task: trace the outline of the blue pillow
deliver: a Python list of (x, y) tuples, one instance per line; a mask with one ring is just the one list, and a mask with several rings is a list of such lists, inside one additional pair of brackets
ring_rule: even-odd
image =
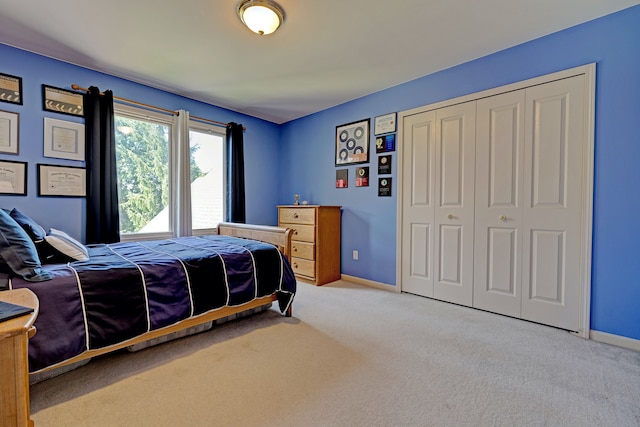
[(17, 209), (13, 208), (10, 213), (11, 218), (13, 218), (25, 231), (32, 240), (37, 243), (45, 239), (46, 233), (43, 227), (41, 226), (35, 221)]
[(8, 270), (28, 281), (36, 282), (48, 280), (52, 278), (51, 273), (43, 270), (34, 244), (32, 240), (17, 222), (8, 214), (4, 211), (0, 209), (0, 270)]

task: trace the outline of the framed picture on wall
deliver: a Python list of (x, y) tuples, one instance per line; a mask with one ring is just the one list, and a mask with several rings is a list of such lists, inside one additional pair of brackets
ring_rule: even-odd
[(369, 133), (370, 119), (355, 122), (342, 125), (336, 127), (336, 139), (335, 162), (336, 166), (369, 162)]
[(23, 104), (22, 87), (22, 78), (15, 76), (0, 73), (0, 101), (5, 102), (22, 105)]
[(38, 196), (78, 197), (86, 197), (86, 169), (81, 167), (58, 166), (56, 165), (38, 164)]
[(77, 123), (49, 118), (44, 118), (44, 156), (47, 157), (84, 161), (85, 159), (85, 142), (84, 125)]
[(43, 84), (42, 86), (43, 100), (43, 110), (48, 111), (76, 116), (84, 117), (84, 107), (83, 103), (84, 99), (83, 94), (69, 90), (54, 87)]
[(23, 196), (27, 194), (27, 162), (7, 161), (0, 161), (0, 194), (7, 195), (21, 195)]
[(0, 111), (0, 153), (7, 154), (19, 154), (19, 114), (5, 111)]

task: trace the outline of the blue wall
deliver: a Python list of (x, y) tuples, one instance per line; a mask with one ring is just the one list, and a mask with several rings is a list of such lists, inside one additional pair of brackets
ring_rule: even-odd
[[(372, 153), (370, 165), (370, 187), (355, 188), (355, 166), (349, 166), (349, 189), (335, 189), (335, 127), (342, 124), (417, 107), (593, 62), (597, 64), (593, 254), (592, 301), (591, 327), (596, 330), (640, 339), (640, 229), (635, 214), (640, 211), (640, 132), (637, 124), (640, 117), (640, 5), (626, 10), (463, 64), (285, 124), (282, 128), (283, 163), (291, 166), (282, 169), (280, 176), (279, 203), (292, 203), (294, 192), (313, 203), (343, 206), (342, 231), (342, 273), (388, 284), (396, 284), (396, 187), (394, 182), (392, 198), (377, 197), (377, 155)], [(351, 256), (354, 249), (359, 250), (359, 261), (354, 261)], [(397, 166), (397, 154), (393, 152), (393, 165)]]
[[(396, 187), (394, 182), (392, 197), (377, 197), (377, 157), (371, 140), (370, 187), (355, 188), (355, 166), (349, 166), (349, 189), (335, 189), (335, 127), (342, 124), (409, 109), (592, 62), (597, 63), (592, 303), (591, 325), (594, 330), (640, 339), (640, 231), (634, 215), (640, 211), (640, 135), (636, 124), (640, 115), (640, 5), (621, 12), (397, 86), (280, 126), (250, 117), (79, 67), (36, 55), (0, 44), (0, 72), (23, 77), (24, 106), (0, 102), (0, 110), (20, 112), (20, 156), (0, 155), (0, 159), (29, 161), (28, 193), (26, 197), (0, 196), (0, 207), (18, 207), (46, 226), (60, 228), (81, 239), (84, 233), (84, 202), (80, 199), (40, 198), (36, 196), (36, 163), (49, 163), (77, 165), (82, 163), (42, 157), (43, 116), (74, 121), (72, 116), (61, 116), (41, 110), (41, 83), (68, 89), (72, 83), (114, 90), (114, 95), (170, 109), (188, 109), (191, 114), (216, 120), (241, 122), (246, 126), (245, 141), (248, 222), (274, 225), (277, 221), (275, 205), (292, 203), (295, 192), (311, 203), (343, 206), (342, 229), (342, 273), (384, 283), (395, 285), (396, 265)], [(359, 261), (352, 261), (350, 252), (356, 248), (359, 252)], [(397, 172), (396, 153), (392, 153), (394, 180)]]
[(47, 228), (52, 227), (62, 229), (80, 240), (84, 240), (85, 221), (84, 217), (85, 201), (79, 198), (65, 198), (37, 197), (37, 163), (84, 166), (84, 162), (56, 159), (43, 157), (44, 116), (83, 123), (82, 118), (42, 111), (41, 84), (70, 89), (73, 83), (83, 87), (96, 86), (103, 90), (111, 89), (116, 96), (172, 110), (187, 109), (191, 115), (223, 122), (233, 121), (243, 124), (247, 129), (244, 134), (245, 151), (247, 207), (247, 222), (259, 224), (273, 224), (277, 222), (277, 212), (275, 205), (277, 190), (274, 184), (278, 180), (277, 172), (280, 159), (279, 150), (279, 125), (203, 103), (104, 74), (0, 44), (0, 73), (23, 77), (23, 105), (0, 102), (0, 110), (19, 113), (20, 129), (20, 155), (0, 154), (0, 160), (28, 161), (28, 193), (26, 197), (14, 196), (0, 196), (0, 207), (7, 208), (16, 207), (31, 216)]

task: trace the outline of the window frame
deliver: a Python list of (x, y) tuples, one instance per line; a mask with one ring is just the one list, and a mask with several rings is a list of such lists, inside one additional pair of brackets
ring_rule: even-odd
[(172, 116), (149, 110), (144, 108), (121, 104), (114, 104), (114, 116), (120, 116), (149, 122), (169, 127), (168, 138), (169, 162), (168, 166), (169, 186), (169, 231), (165, 232), (139, 233), (141, 232), (120, 234), (120, 240), (124, 242), (131, 241), (153, 240), (166, 239), (175, 237), (174, 213), (171, 207), (175, 205), (175, 190), (172, 185), (172, 178), (174, 167), (173, 167), (175, 160), (172, 153), (174, 120)]
[[(180, 142), (175, 140), (176, 130), (175, 115), (153, 111), (145, 108), (118, 103), (114, 105), (114, 115), (158, 124), (169, 128), (168, 137), (169, 162), (168, 166), (169, 186), (169, 225), (169, 231), (165, 232), (141, 233), (129, 233), (121, 234), (120, 238), (122, 242), (135, 241), (167, 239), (176, 237), (176, 203), (180, 185), (175, 186), (178, 162), (185, 161), (190, 167), (190, 159), (176, 159), (175, 145)], [(212, 133), (222, 138), (223, 169), (222, 174), (223, 200), (222, 208), (223, 216), (222, 221), (226, 221), (227, 200), (228, 196), (227, 175), (228, 164), (227, 163), (226, 130), (220, 126), (203, 122), (189, 117), (188, 126), (188, 135), (192, 131), (204, 133)], [(193, 229), (193, 224), (187, 234), (196, 236), (203, 235), (217, 234), (217, 227), (202, 229)], [(189, 197), (189, 206), (183, 206), (177, 207), (182, 213), (187, 213), (192, 217), (192, 204), (191, 197)]]
[[(217, 135), (222, 138), (223, 173), (222, 185), (223, 193), (223, 199), (222, 208), (223, 216), (222, 221), (226, 221), (227, 198), (228, 194), (227, 179), (227, 149), (225, 139), (226, 141), (226, 130), (218, 126), (201, 122), (196, 119), (190, 118), (189, 121), (189, 132), (194, 131), (204, 133), (209, 133)], [(212, 234), (217, 234), (217, 225), (215, 228), (199, 229), (194, 229), (192, 224), (191, 229), (192, 235), (197, 236)]]

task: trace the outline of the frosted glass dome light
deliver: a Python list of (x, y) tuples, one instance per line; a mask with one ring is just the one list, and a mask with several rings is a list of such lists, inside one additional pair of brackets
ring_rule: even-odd
[(265, 35), (273, 33), (277, 30), (284, 20), (284, 11), (276, 2), (269, 0), (245, 0), (240, 3), (237, 11), (238, 15), (244, 24), (252, 31), (260, 35)]

